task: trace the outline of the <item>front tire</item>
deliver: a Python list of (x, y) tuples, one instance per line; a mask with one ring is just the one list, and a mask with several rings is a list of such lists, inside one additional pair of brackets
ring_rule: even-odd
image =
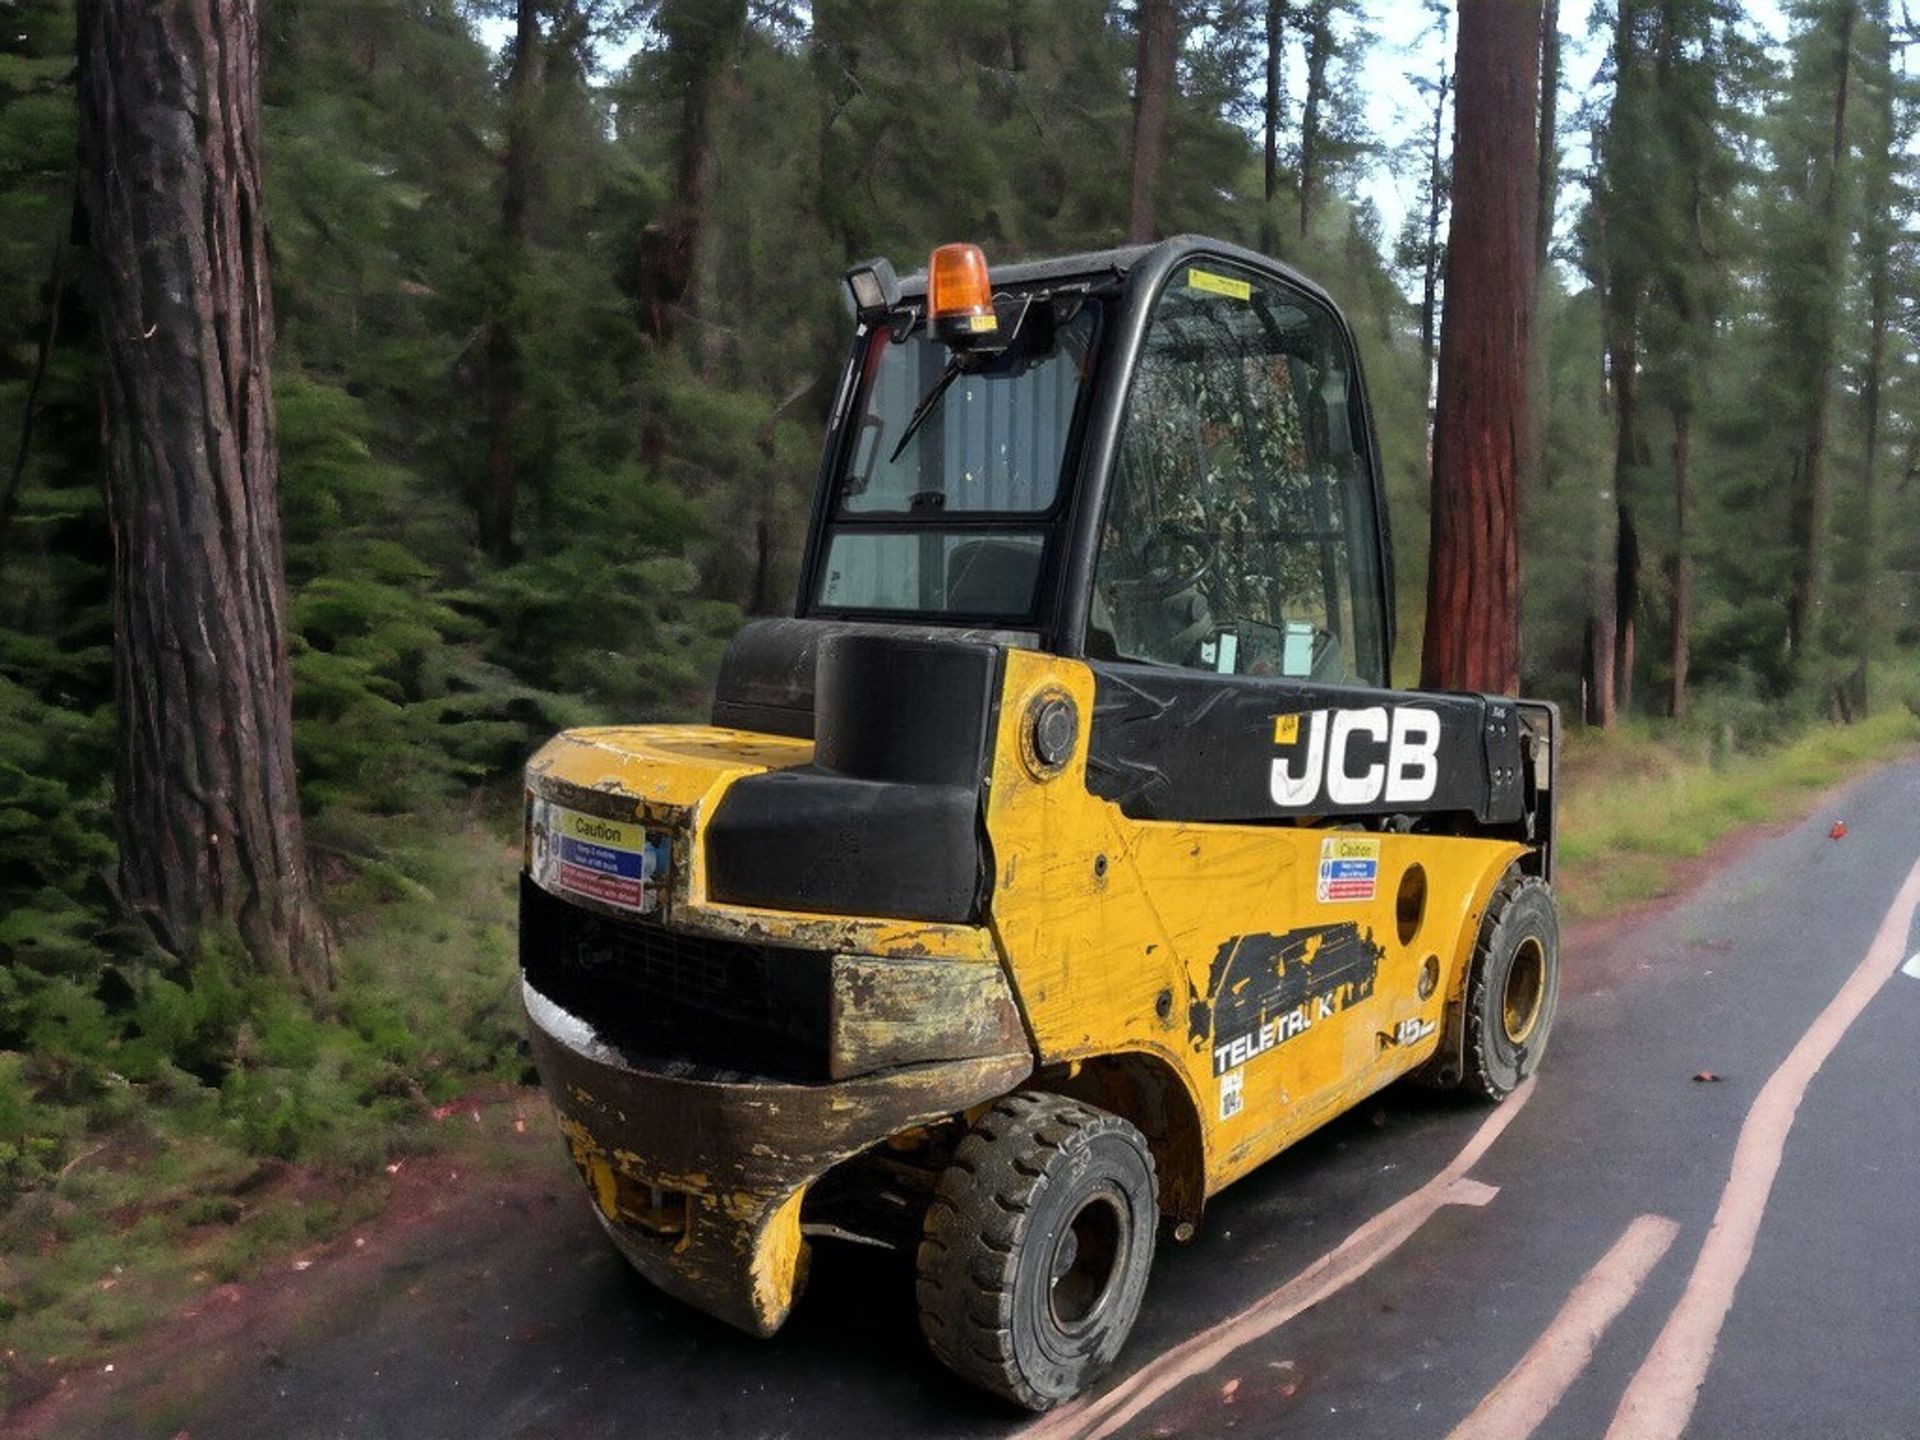
[(937, 1183), (919, 1247), (917, 1292), (921, 1327), (937, 1359), (962, 1377), (1036, 1412), (1048, 1409), (1086, 1390), (1113, 1364), (1135, 1321), (1148, 1280), (1158, 1220), (1155, 1169), (1145, 1140), (1134, 1126), (1117, 1116), (1066, 1097), (1025, 1091), (1001, 1099), (975, 1123)]
[(1540, 878), (1512, 873), (1502, 882), (1489, 903), (1478, 938), (1466, 998), (1466, 1037), (1463, 1088), (1490, 1100), (1500, 1101), (1535, 1071), (1545, 1050), (1557, 1007), (1559, 943), (1557, 915), (1550, 887)]

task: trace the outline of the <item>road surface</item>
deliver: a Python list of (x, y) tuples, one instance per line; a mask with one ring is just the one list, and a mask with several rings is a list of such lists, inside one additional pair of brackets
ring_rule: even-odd
[(823, 1244), (806, 1301), (780, 1337), (756, 1343), (662, 1299), (626, 1271), (599, 1237), (556, 1144), (542, 1144), (532, 1181), (468, 1195), (448, 1220), (416, 1226), (289, 1316), (287, 1306), (138, 1375), (93, 1387), (49, 1413), (47, 1433), (125, 1437), (472, 1437), (477, 1440), (577, 1437), (1012, 1437), (1429, 1437), (1433, 1440), (1915, 1440), (1920, 1416), (1920, 964), (1906, 974), (1920, 875), (1920, 762), (1901, 762), (1826, 803), (1804, 822), (1736, 855), (1687, 899), (1628, 925), (1584, 933), (1566, 955), (1559, 1027), (1536, 1085), (1497, 1110), (1395, 1088), (1218, 1197), (1196, 1242), (1162, 1249), (1144, 1313), (1119, 1370), (1093, 1402), (1036, 1423), (972, 1392), (933, 1364), (917, 1335), (907, 1263), (883, 1251)]

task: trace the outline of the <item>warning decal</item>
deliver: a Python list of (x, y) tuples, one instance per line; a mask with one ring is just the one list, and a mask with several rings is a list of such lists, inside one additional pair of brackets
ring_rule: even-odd
[(1321, 903), (1373, 901), (1376, 896), (1381, 842), (1377, 839), (1343, 835), (1330, 837), (1323, 841), (1318, 872), (1316, 898)]
[(670, 843), (665, 831), (650, 831), (642, 824), (603, 819), (536, 799), (532, 808), (532, 878), (544, 887), (569, 891), (600, 902), (644, 914), (658, 908), (659, 890), (669, 870)]
[(1252, 285), (1247, 281), (1191, 267), (1185, 276), (1188, 288), (1244, 301), (1250, 300)]

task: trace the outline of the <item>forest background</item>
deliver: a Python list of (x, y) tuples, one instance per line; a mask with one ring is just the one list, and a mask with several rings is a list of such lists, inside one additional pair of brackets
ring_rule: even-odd
[[(378, 1179), (434, 1146), (449, 1102), (525, 1079), (513, 993), (514, 774), (540, 739), (573, 723), (701, 717), (721, 647), (743, 618), (789, 607), (823, 419), (849, 331), (839, 280), (848, 262), (882, 253), (909, 270), (938, 242), (973, 239), (996, 261), (1197, 230), (1268, 250), (1327, 285), (1357, 329), (1386, 462), (1401, 602), (1399, 678), (1413, 679), (1426, 590), (1429, 428), (1449, 221), (1453, 20), (1447, 6), (1329, 0), (817, 0), (277, 0), (262, 11), (263, 136), (298, 795), (335, 949), (336, 983), (317, 1000), (264, 979), (220, 932), (184, 956), (129, 919), (115, 886), (112, 541), (102, 483), (98, 302), (76, 145), (75, 8), (58, 0), (10, 0), (0, 15), (0, 1311), (9, 1401), (119, 1340), (199, 1287), (237, 1277), (378, 1207)], [(1620, 0), (1544, 28), (1531, 423), (1521, 475), (1522, 691), (1561, 701), (1573, 729), (1567, 902), (1587, 912), (1658, 890), (1714, 836), (1911, 739), (1920, 547), (1920, 316), (1915, 223), (1920, 117), (1906, 0), (1811, 0), (1749, 14), (1730, 0)], [(1131, 165), (1137, 115), (1156, 101), (1165, 120), (1156, 163)]]

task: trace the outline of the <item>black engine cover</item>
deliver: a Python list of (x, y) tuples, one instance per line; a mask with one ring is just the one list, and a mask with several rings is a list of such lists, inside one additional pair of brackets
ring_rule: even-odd
[(1515, 702), (1499, 697), (1317, 686), (1298, 681), (1225, 675), (1115, 662), (1092, 662), (1096, 685), (1088, 768), (1088, 787), (1135, 819), (1254, 823), (1278, 818), (1456, 813), (1482, 826), (1513, 824), (1524, 817), (1526, 792), (1520, 717)]

